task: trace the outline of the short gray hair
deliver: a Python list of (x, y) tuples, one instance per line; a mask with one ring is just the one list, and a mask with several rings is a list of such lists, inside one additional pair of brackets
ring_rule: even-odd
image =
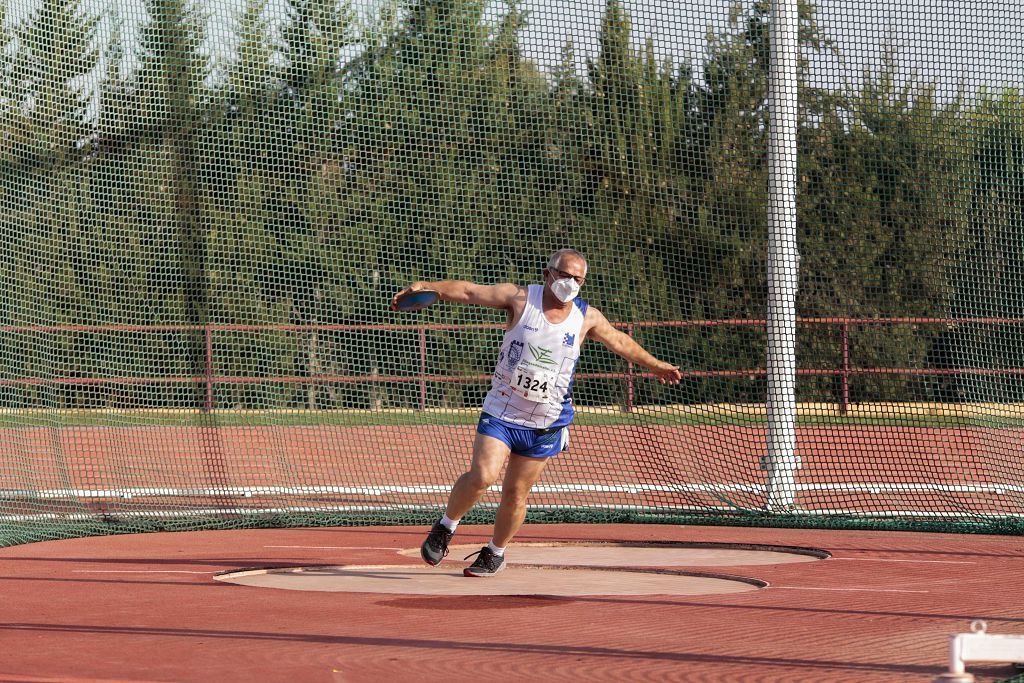
[(559, 268), (563, 257), (567, 255), (572, 255), (582, 259), (588, 271), (589, 269), (589, 264), (586, 257), (580, 252), (571, 248), (564, 248), (556, 251), (550, 256), (547, 265), (547, 269), (555, 269)]

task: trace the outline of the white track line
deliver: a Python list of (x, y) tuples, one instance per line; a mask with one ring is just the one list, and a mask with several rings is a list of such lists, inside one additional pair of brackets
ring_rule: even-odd
[[(50, 489), (0, 489), (0, 499), (22, 499), (119, 498), (124, 499), (154, 497), (225, 497), (336, 495), (378, 497), (399, 494), (426, 494), (449, 493), (449, 485), (378, 485), (374, 486), (252, 486), (184, 488), (138, 487), (91, 489), (68, 488)], [(724, 483), (720, 484), (598, 484), (580, 482), (572, 483), (538, 485), (532, 489), (532, 493), (616, 493), (623, 494), (662, 493), (742, 493), (765, 494), (765, 487), (761, 484)], [(1024, 493), (1024, 485), (987, 484), (955, 485), (920, 483), (872, 483), (838, 484), (797, 484), (795, 490), (806, 492), (819, 492), (823, 491), (881, 493), (993, 493), (999, 495), (1010, 493)], [(501, 486), (491, 486), (489, 491), (500, 492)]]

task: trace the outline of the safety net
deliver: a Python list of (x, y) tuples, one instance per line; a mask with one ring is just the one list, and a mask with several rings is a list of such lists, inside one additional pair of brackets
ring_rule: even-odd
[[(562, 340), (583, 346), (570, 393), (576, 411), (567, 449), (551, 461), (530, 497), (530, 520), (739, 524), (1024, 533), (1024, 333), (1024, 15), (1015, 1), (760, 0), (4, 0), (0, 19), (0, 545), (101, 533), (269, 526), (429, 523), (444, 506), (451, 483), (468, 467), (482, 404), (500, 365), (506, 313), (484, 306), (442, 302), (415, 314), (391, 311), (391, 297), (414, 280), (541, 285), (553, 251), (577, 248), (590, 266), (579, 297), (657, 358), (680, 367), (681, 382), (665, 385), (594, 338)], [(497, 485), (486, 493), (471, 519), (489, 520), (501, 496)]]

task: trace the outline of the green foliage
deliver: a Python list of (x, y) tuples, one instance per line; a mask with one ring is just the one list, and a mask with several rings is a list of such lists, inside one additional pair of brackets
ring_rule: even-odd
[[(962, 257), (954, 265), (954, 280), (957, 286), (952, 308), (959, 317), (986, 317), (1000, 319), (1019, 319), (1024, 316), (1024, 304), (1019, 293), (1024, 289), (1024, 268), (1021, 264), (1022, 242), (1020, 226), (1024, 220), (1024, 97), (1018, 89), (1010, 88), (998, 92), (982, 91), (978, 105), (970, 113), (971, 154), (965, 178), (970, 184), (968, 197), (963, 204), (967, 220)], [(1024, 352), (1018, 327), (963, 324), (949, 331), (949, 352), (965, 359), (968, 366), (991, 370), (1024, 365)], [(953, 389), (957, 398), (976, 401), (1020, 401), (1024, 397), (1018, 375), (976, 375), (962, 378)]]
[[(0, 255), (11, 266), (0, 272), (0, 324), (349, 325), (409, 322), (386, 310), (389, 295), (411, 279), (536, 282), (549, 252), (570, 244), (591, 257), (585, 296), (615, 321), (760, 319), (766, 309), (768, 0), (735, 6), (729, 25), (708, 37), (698, 78), (688, 65), (657, 57), (650, 36), (636, 36), (622, 2), (607, 0), (596, 53), (581, 74), (572, 42), (549, 74), (525, 57), (519, 41), (531, 19), (514, 0), (495, 10), (481, 0), (417, 0), (387, 5), (362, 24), (350, 5), (333, 0), (290, 0), (283, 26), (274, 26), (264, 0), (248, 0), (236, 21), (237, 45), (221, 63), (210, 62), (204, 18), (187, 0), (151, 1), (138, 47), (115, 21), (98, 80), (80, 78), (99, 68), (95, 21), (60, 0), (42, 0), (38, 12), (0, 42)], [(810, 58), (837, 50), (819, 28), (813, 3), (800, 2), (799, 227), (801, 255), (799, 314), (806, 317), (967, 316), (1021, 317), (1024, 115), (1019, 92), (984, 93), (977, 103), (940, 102), (931, 83), (899, 83), (899, 66), (890, 58), (855, 91), (829, 91), (809, 85)], [(416, 332), (322, 331), (225, 334), (213, 341), (218, 376), (410, 375), (420, 372)], [(121, 335), (82, 333), (45, 341), (14, 334), (17, 362), (5, 355), (2, 376), (204, 376), (206, 341), (198, 331)], [(1022, 366), (1015, 332), (974, 324), (955, 327), (854, 326), (851, 364), (862, 367)], [(725, 325), (635, 332), (651, 351), (693, 370), (733, 371), (764, 367), (764, 329)], [(419, 405), (418, 384), (364, 385), (324, 383), (218, 387), (218, 406), (399, 407)], [(1015, 379), (937, 380), (856, 379), (853, 399), (1014, 399)], [(100, 391), (9, 390), (4, 405), (195, 405), (195, 391), (114, 388)], [(496, 331), (427, 334), (430, 374), (486, 375), (491, 367)], [(703, 378), (667, 390), (639, 382), (634, 400), (645, 402), (765, 401), (763, 380)], [(800, 327), (800, 365), (828, 370), (841, 362), (839, 340), (819, 326)], [(479, 383), (431, 383), (430, 405), (475, 405)], [(492, 311), (443, 306), (421, 315), (429, 323), (501, 323)], [(625, 401), (624, 381), (582, 383), (578, 395), (584, 403)], [(582, 372), (625, 373), (624, 363), (610, 354), (587, 351)], [(835, 400), (834, 380), (806, 378), (798, 389), (803, 400)]]
[[(939, 105), (933, 86), (912, 81), (897, 87), (898, 66), (889, 58), (877, 74), (867, 74), (860, 92), (846, 93), (842, 107), (829, 114), (818, 127), (801, 133), (799, 225), (802, 253), (799, 313), (806, 317), (895, 317), (940, 318), (948, 316), (953, 293), (952, 266), (962, 257), (967, 226), (965, 207), (969, 190), (964, 180), (969, 172), (958, 133), (963, 122), (963, 105), (957, 101)], [(854, 327), (856, 341), (851, 362), (858, 366), (895, 367), (925, 367), (935, 338), (942, 329), (933, 327), (871, 325)], [(922, 398), (920, 383), (875, 376), (858, 381), (853, 400), (867, 400), (894, 390)], [(835, 338), (808, 339), (803, 352), (809, 358), (828, 358), (828, 348), (837, 348)]]

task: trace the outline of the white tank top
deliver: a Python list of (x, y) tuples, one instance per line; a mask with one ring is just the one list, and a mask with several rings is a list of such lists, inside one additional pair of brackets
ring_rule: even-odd
[(483, 411), (493, 416), (520, 426), (538, 429), (557, 428), (570, 424), (574, 414), (571, 398), (572, 384), (582, 341), (580, 334), (588, 304), (578, 297), (574, 300), (571, 312), (563, 322), (556, 325), (548, 322), (543, 312), (543, 286), (530, 284), (525, 308), (517, 324), (506, 332), (492, 377), (492, 386), (483, 403)]

